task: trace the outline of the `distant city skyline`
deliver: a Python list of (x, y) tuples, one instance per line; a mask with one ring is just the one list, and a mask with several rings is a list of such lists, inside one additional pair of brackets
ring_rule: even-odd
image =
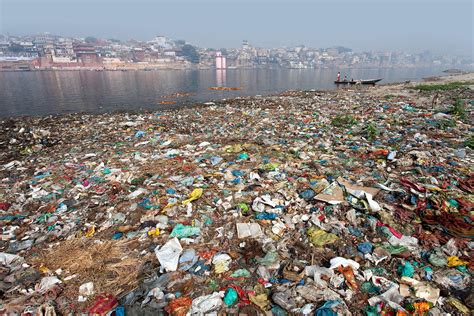
[[(140, 39), (131, 37), (131, 38), (122, 39), (114, 37), (103, 37), (93, 34), (89, 34), (85, 36), (76, 36), (66, 35), (55, 32), (41, 32), (20, 34), (8, 33), (0, 33), (0, 37), (15, 38), (26, 38), (30, 37), (33, 38), (45, 35), (56, 36), (61, 38), (80, 39), (84, 40), (88, 38), (94, 38), (98, 41), (119, 41), (123, 43), (131, 42), (146, 43), (153, 41), (156, 37), (163, 37), (173, 41), (181, 41), (201, 49), (209, 49), (217, 51), (221, 51), (231, 49), (236, 49), (240, 48), (247, 43), (253, 47), (265, 49), (271, 49), (305, 47), (314, 50), (323, 50), (335, 48), (346, 48), (358, 53), (369, 52), (398, 52), (418, 54), (427, 52), (437, 54), (443, 54), (443, 52), (438, 52), (426, 48), (418, 51), (412, 51), (400, 49), (395, 49), (381, 48), (377, 49), (373, 48), (361, 49), (356, 49), (350, 46), (337, 44), (325, 47), (322, 46), (318, 47), (301, 43), (293, 45), (287, 45), (268, 47), (256, 45), (249, 40), (243, 39), (236, 46), (230, 47), (210, 47), (204, 46), (184, 38), (174, 38), (160, 33), (150, 38)], [(466, 57), (466, 54), (453, 54), (449, 52), (444, 52), (445, 55), (461, 56)]]
[(398, 50), (410, 52), (420, 52), (425, 50), (473, 57), (473, 3), (469, 0), (404, 0), (320, 1), (298, 0), (294, 1), (246, 0), (208, 0), (204, 1), (172, 0), (80, 0), (0, 0), (0, 33), (16, 35), (34, 34), (44, 32), (73, 37), (93, 36), (106, 39), (110, 38), (148, 40), (157, 35), (165, 35), (175, 39), (186, 40), (199, 47), (220, 48), (240, 47), (243, 39), (249, 40), (253, 45), (265, 48), (304, 45), (310, 47), (346, 46), (358, 51), (377, 50)]

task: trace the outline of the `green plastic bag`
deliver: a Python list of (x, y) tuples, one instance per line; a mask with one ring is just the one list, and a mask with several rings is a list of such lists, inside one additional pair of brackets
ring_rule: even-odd
[(227, 289), (224, 296), (224, 302), (227, 306), (231, 306), (232, 305), (236, 302), (238, 298), (238, 294), (237, 291), (232, 288), (227, 288)]
[(397, 273), (401, 276), (404, 277), (402, 276), (411, 277), (409, 278), (413, 277), (415, 269), (413, 265), (408, 261), (404, 261), (397, 269)]
[(247, 269), (239, 269), (235, 271), (231, 274), (231, 277), (236, 278), (243, 277), (245, 278), (250, 277), (251, 274), (250, 273)]
[(181, 224), (177, 224), (172, 231), (170, 235), (170, 238), (174, 237), (183, 238), (194, 236), (196, 236), (200, 234), (200, 227), (188, 226)]

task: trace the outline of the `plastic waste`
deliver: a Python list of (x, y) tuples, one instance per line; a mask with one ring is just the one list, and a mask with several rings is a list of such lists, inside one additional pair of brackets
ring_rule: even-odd
[(82, 296), (90, 296), (94, 294), (94, 286), (93, 282), (89, 282), (82, 284), (79, 288), (79, 295)]
[(236, 278), (247, 278), (251, 276), (251, 273), (246, 269), (236, 269), (231, 275), (231, 277)]
[(310, 189), (307, 189), (299, 193), (300, 197), (307, 201), (310, 201), (316, 194), (314, 190)]
[(7, 267), (12, 270), (15, 270), (21, 267), (21, 266), (24, 262), (24, 258), (17, 255), (1, 252), (0, 255), (0, 264), (5, 267)]
[(157, 246), (154, 251), (158, 260), (163, 268), (167, 271), (176, 271), (178, 266), (180, 256), (183, 250), (179, 241), (177, 237), (171, 239), (166, 243), (162, 246)]
[(201, 188), (196, 188), (189, 194), (189, 198), (183, 201), (182, 204), (185, 205), (189, 204), (189, 203), (198, 199), (202, 196), (203, 192), (203, 189)]
[(183, 238), (194, 236), (196, 236), (200, 234), (200, 228), (198, 227), (188, 226), (181, 224), (177, 224), (173, 229), (170, 235), (170, 237), (176, 237), (180, 239)]
[(347, 284), (353, 289), (357, 291), (359, 288), (355, 278), (354, 273), (351, 266), (349, 265), (345, 267), (341, 265), (341, 266), (338, 267), (339, 272), (340, 272), (343, 274)]
[(325, 231), (314, 227), (310, 227), (307, 231), (307, 234), (310, 239), (311, 242), (314, 246), (321, 247), (325, 245), (333, 243), (339, 239), (335, 234), (325, 232)]
[(263, 232), (259, 224), (257, 223), (236, 223), (238, 238), (242, 239), (243, 238), (247, 238), (249, 237), (254, 238), (261, 237), (263, 236)]
[(217, 254), (213, 257), (212, 262), (213, 266), (214, 264), (214, 269), (215, 273), (220, 274), (229, 271), (230, 267), (230, 264), (232, 260), (230, 256), (227, 254), (220, 253), (222, 254)]
[(197, 263), (198, 259), (198, 257), (195, 250), (191, 248), (192, 249), (185, 249), (182, 253), (179, 259), (179, 270), (186, 271), (190, 269)]
[(254, 293), (256, 294), (249, 293), (249, 299), (250, 301), (261, 309), (263, 310), (267, 310), (270, 303), (270, 302), (268, 299), (268, 295), (265, 293)]
[(460, 266), (469, 265), (469, 262), (464, 260), (459, 259), (457, 256), (449, 256), (447, 259), (447, 265), (450, 267), (455, 267)]
[[(69, 314), (87, 313), (105, 292), (115, 294), (102, 296), (103, 313), (197, 315), (273, 313), (277, 315), (430, 315), (467, 314), (473, 307), (471, 261), (474, 233), (470, 219), (474, 178), (472, 170), (472, 98), (467, 87), (435, 92), (412, 89), (416, 84), (392, 85), (377, 89), (340, 89), (336, 92), (290, 91), (271, 96), (245, 97), (209, 102), (205, 105), (144, 113), (78, 114), (50, 117), (12, 118), (0, 120), (0, 177), (0, 289), (3, 305), (17, 309), (4, 312), (13, 315), (46, 313)], [(465, 118), (453, 113), (453, 101), (463, 102)], [(438, 92), (441, 101), (433, 110), (428, 103)], [(149, 258), (151, 249), (158, 259)]]
[(350, 266), (353, 270), (357, 270), (360, 268), (360, 264), (353, 260), (340, 257), (335, 257), (330, 260), (330, 268), (328, 269), (335, 269), (341, 267), (346, 267)]
[(88, 313), (94, 315), (105, 315), (117, 307), (118, 303), (117, 299), (112, 295), (110, 294), (99, 294), (95, 299), (95, 300), (92, 305), (88, 310)]
[[(317, 285), (323, 287), (327, 287), (327, 282), (322, 279), (322, 276), (324, 276), (328, 279), (330, 279), (333, 277), (334, 273), (332, 269), (323, 267), (315, 266), (306, 266), (305, 269), (305, 274), (310, 277), (314, 277), (314, 280)], [(342, 263), (341, 265), (338, 266), (342, 266)]]
[(440, 296), (440, 290), (432, 286), (425, 282), (421, 282), (416, 280), (409, 277), (404, 276), (401, 278), (400, 293), (404, 296), (410, 296), (411, 291), (403, 285), (407, 285), (412, 288), (416, 297), (420, 298), (435, 304)]
[(218, 292), (214, 292), (214, 293), (196, 298), (192, 301), (192, 304), (189, 312), (193, 315), (203, 315), (207, 313), (210, 313), (219, 309), (223, 305), (222, 294)]
[(429, 263), (433, 265), (433, 266), (440, 267), (446, 266), (448, 262), (447, 257), (447, 256), (440, 251), (438, 250), (439, 251), (435, 251), (430, 254), (428, 259)]
[(44, 293), (55, 287), (56, 284), (62, 283), (60, 279), (55, 276), (48, 276), (42, 278), (37, 288), (36, 287), (36, 291), (40, 293)]
[(224, 295), (224, 302), (227, 306), (231, 306), (237, 302), (238, 298), (238, 294), (236, 290), (232, 288), (227, 288)]
[(403, 277), (413, 277), (415, 269), (413, 265), (409, 262), (408, 261), (404, 261), (398, 266), (397, 270), (398, 274)]
[(165, 308), (166, 312), (173, 315), (186, 315), (189, 310), (191, 307), (193, 301), (192, 298), (183, 296), (175, 299), (171, 300)]
[(339, 301), (333, 300), (329, 300), (331, 301), (326, 301), (321, 307), (316, 310), (315, 315), (318, 316), (336, 316), (339, 314), (332, 309), (335, 307), (336, 307), (341, 304)]
[(260, 220), (273, 220), (279, 217), (277, 213), (261, 212), (256, 214), (255, 215), (255, 219)]
[(290, 311), (296, 307), (296, 303), (292, 297), (290, 292), (286, 291), (288, 292), (278, 292), (273, 294), (272, 297), (272, 301), (276, 304), (280, 306), (282, 308), (287, 311)]
[(370, 242), (365, 242), (358, 245), (357, 248), (360, 252), (364, 254), (368, 254), (372, 252), (373, 246)]

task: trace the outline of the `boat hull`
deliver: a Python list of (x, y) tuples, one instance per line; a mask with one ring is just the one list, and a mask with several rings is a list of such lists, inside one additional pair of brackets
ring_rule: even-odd
[(338, 81), (334, 81), (335, 84), (359, 84), (374, 84), (382, 80), (382, 78), (378, 79), (362, 80), (355, 80), (347, 81), (349, 80)]

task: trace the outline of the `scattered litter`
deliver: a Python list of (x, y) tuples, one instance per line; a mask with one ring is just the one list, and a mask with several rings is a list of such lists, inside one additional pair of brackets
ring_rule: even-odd
[[(474, 234), (472, 213), (474, 186), (473, 154), (473, 91), (467, 87), (441, 93), (438, 108), (432, 108), (433, 92), (409, 90), (397, 85), (374, 88), (330, 91), (291, 91), (272, 96), (245, 97), (152, 113), (74, 114), (55, 117), (10, 119), (0, 121), (0, 314), (53, 314), (146, 315), (156, 314), (187, 315), (264, 315), (467, 315), (474, 307), (472, 289)], [(170, 99), (187, 96), (185, 92), (165, 97)], [(396, 91), (388, 96), (385, 89)]]

